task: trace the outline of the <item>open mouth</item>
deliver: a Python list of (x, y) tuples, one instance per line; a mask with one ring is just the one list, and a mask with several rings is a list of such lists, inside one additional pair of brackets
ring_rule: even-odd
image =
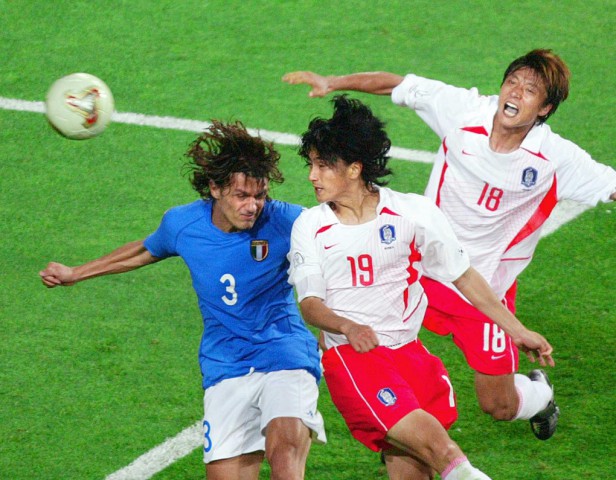
[(504, 106), (504, 113), (508, 116), (512, 117), (516, 115), (519, 111), (518, 107), (510, 102), (506, 102)]

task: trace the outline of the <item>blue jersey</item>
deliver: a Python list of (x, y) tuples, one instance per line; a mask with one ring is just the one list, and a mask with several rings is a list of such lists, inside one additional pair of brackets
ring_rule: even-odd
[(306, 327), (300, 315), (287, 274), (289, 266), (286, 256), (290, 247), (290, 234), (293, 223), (301, 211), (302, 207), (272, 200), (266, 202), (261, 214), (250, 230), (230, 233), (223, 232), (213, 225), (211, 219), (213, 201), (199, 200), (192, 203), (170, 209), (166, 212), (158, 229), (145, 240), (145, 246), (152, 255), (159, 258), (180, 256), (189, 268), (203, 319), (204, 327), (199, 353), (204, 389), (228, 378), (243, 376), (253, 371), (262, 372), (297, 369), (305, 369), (320, 380), (320, 363), (316, 338)]

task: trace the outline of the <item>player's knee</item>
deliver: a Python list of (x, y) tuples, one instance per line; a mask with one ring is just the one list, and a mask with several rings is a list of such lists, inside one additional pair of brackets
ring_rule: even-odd
[(304, 478), (304, 473), (307, 454), (303, 445), (296, 445), (291, 442), (287, 444), (280, 443), (272, 446), (266, 452), (266, 457), (271, 469), (271, 480), (292, 480)]
[(280, 452), (280, 451), (267, 456), (267, 459), (271, 469), (271, 480), (300, 480), (304, 478), (304, 463), (297, 456), (290, 452)]
[[(428, 442), (414, 448), (414, 454), (423, 461), (426, 465), (434, 467), (438, 465), (446, 465), (458, 458), (463, 454), (455, 442), (449, 438), (443, 440)], [(414, 476), (409, 478), (415, 478)]]

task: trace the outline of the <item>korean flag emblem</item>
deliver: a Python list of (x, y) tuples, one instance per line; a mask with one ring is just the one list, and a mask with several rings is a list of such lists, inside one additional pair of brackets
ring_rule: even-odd
[(528, 167), (523, 170), (521, 182), (522, 185), (527, 188), (530, 188), (536, 184), (537, 179), (538, 175), (538, 171), (532, 167)]
[(381, 227), (379, 232), (380, 236), (381, 242), (388, 245), (392, 243), (396, 240), (396, 234), (395, 227), (388, 224)]
[(255, 261), (260, 262), (264, 260), (267, 256), (269, 252), (269, 245), (267, 240), (252, 240), (250, 248), (252, 257)]
[(378, 400), (386, 406), (392, 406), (397, 402), (397, 397), (392, 389), (388, 387), (380, 389), (377, 395)]

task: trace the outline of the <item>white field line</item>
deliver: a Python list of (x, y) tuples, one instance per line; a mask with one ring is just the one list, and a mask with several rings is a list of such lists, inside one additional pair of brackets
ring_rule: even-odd
[(540, 235), (541, 238), (545, 237), (554, 232), (563, 225), (574, 219), (585, 211), (593, 207), (568, 200), (564, 200), (559, 202), (548, 219), (546, 221)]
[[(181, 130), (200, 132), (204, 130), (210, 125), (208, 122), (164, 116), (153, 116), (135, 113), (113, 112), (112, 121), (122, 123), (153, 127), (157, 128)], [(44, 102), (28, 101), (0, 97), (0, 108), (7, 110), (13, 110), (40, 113), (46, 112)], [(424, 163), (432, 163), (435, 155), (430, 152), (407, 149), (399, 147), (391, 147), (390, 154), (393, 158)], [(258, 135), (267, 140), (278, 144), (295, 146), (299, 145), (299, 136), (293, 134), (253, 129), (247, 129), (253, 135)]]
[(147, 480), (173, 463), (189, 454), (196, 449), (203, 445), (202, 432), (202, 422), (198, 421), (175, 436), (166, 440), (162, 443), (136, 459), (129, 465), (107, 476), (104, 480)]
[[(147, 480), (177, 460), (187, 455), (202, 445), (202, 430), (201, 421), (197, 421), (194, 425), (188, 427), (174, 437), (168, 439), (136, 459), (129, 465), (107, 476), (105, 480)], [(115, 122), (146, 126), (157, 128), (181, 130), (200, 132), (206, 129), (210, 124), (206, 122), (165, 116), (152, 116), (134, 113), (113, 112), (112, 120)], [(589, 208), (590, 207), (572, 202), (563, 201), (559, 203), (543, 228), (541, 236), (545, 237)], [(427, 163), (433, 163), (435, 153), (395, 147), (391, 147), (390, 154), (393, 158), (414, 162)], [(44, 102), (25, 101), (0, 97), (0, 109), (41, 113), (45, 112)], [(299, 139), (297, 135), (253, 129), (248, 129), (253, 134), (257, 134), (266, 140), (285, 145), (299, 145)]]

